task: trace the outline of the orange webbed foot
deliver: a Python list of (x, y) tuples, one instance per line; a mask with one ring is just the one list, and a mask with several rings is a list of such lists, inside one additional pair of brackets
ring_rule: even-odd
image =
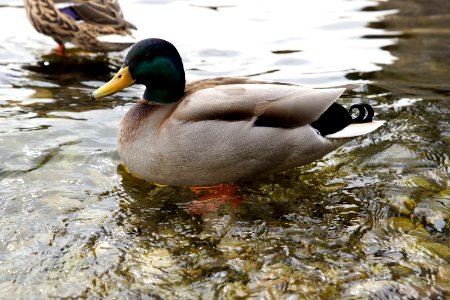
[(231, 208), (235, 210), (242, 201), (242, 197), (236, 194), (237, 189), (237, 185), (231, 184), (222, 184), (215, 186), (208, 186), (204, 187), (200, 186), (191, 187), (191, 189), (194, 193), (198, 195), (198, 199), (191, 202), (185, 208), (191, 213), (195, 215), (202, 215), (206, 213), (210, 213), (218, 210), (222, 205), (226, 204), (230, 204)]

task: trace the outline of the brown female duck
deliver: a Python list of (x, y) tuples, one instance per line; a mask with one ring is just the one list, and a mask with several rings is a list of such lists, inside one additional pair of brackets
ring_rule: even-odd
[[(136, 29), (135, 26), (124, 19), (122, 11), (117, 0), (24, 0), (25, 8), (29, 19), (37, 31), (53, 38), (59, 44), (58, 53), (64, 54), (64, 43), (70, 42), (83, 49), (88, 51), (99, 52), (120, 51), (130, 46), (133, 43), (124, 43), (104, 42), (97, 39), (101, 36), (108, 35), (120, 35), (122, 36), (131, 35), (131, 29)], [(58, 8), (56, 5), (64, 3), (64, 7)]]

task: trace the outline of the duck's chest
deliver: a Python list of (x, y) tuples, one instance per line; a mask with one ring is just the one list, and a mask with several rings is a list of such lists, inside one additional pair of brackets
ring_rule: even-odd
[(155, 104), (151, 104), (141, 99), (138, 103), (131, 107), (122, 120), (118, 135), (118, 141), (120, 156), (125, 163), (132, 161), (135, 162), (141, 160), (155, 149), (160, 143), (162, 133), (168, 122), (166, 122), (171, 110), (171, 105), (164, 106)]

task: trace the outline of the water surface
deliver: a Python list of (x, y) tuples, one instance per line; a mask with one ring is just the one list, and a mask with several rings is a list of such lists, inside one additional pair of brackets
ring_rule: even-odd
[(126, 52), (101, 55), (71, 52), (68, 59), (60, 59), (51, 54), (56, 45), (50, 38), (40, 35), (28, 24), (21, 1), (0, 1), (0, 291), (0, 299), (82, 298), (207, 299), (255, 298), (260, 299), (360, 298), (391, 299), (447, 298), (450, 281), (449, 220), (449, 168), (450, 22), (448, 1), (364, 1), (324, 0), (301, 3), (297, 1), (122, 1), (125, 16), (138, 27), (137, 38), (162, 37), (174, 43), (182, 55), (189, 80), (214, 76), (245, 76), (317, 86), (355, 84), (360, 86), (339, 102), (347, 106), (363, 101), (374, 106), (378, 119), (388, 120), (388, 124), (376, 132), (355, 140), (313, 164), (240, 186), (239, 192), (244, 200), (237, 210), (226, 204), (214, 212), (194, 216), (189, 210), (196, 196), (187, 188), (154, 185), (135, 178), (120, 165), (115, 135), (121, 118), (142, 93), (142, 87), (137, 86), (102, 101), (91, 102), (89, 94), (117, 70)]

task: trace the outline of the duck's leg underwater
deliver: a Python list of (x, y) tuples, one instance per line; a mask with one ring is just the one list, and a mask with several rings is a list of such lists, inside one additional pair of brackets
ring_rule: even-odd
[(222, 205), (226, 204), (230, 204), (231, 208), (235, 210), (239, 205), (242, 201), (242, 197), (236, 194), (237, 189), (237, 185), (231, 184), (223, 184), (215, 186), (200, 187), (198, 186), (190, 188), (194, 193), (198, 195), (197, 199), (190, 202), (186, 207), (189, 212), (195, 215), (204, 215), (202, 214), (213, 212), (219, 209)]

